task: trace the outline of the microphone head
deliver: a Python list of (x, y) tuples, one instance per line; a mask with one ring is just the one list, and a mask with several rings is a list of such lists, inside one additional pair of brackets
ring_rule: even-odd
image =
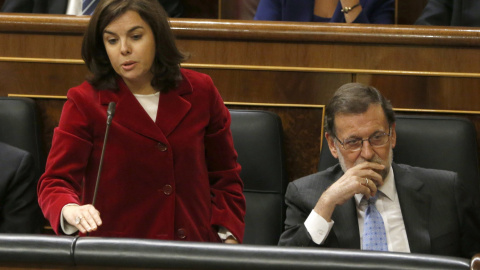
[(107, 113), (107, 115), (113, 117), (114, 113), (115, 113), (116, 103), (114, 102), (110, 102), (108, 106)]
[(110, 102), (108, 106), (107, 113), (107, 124), (110, 124), (115, 113), (116, 103), (114, 102)]

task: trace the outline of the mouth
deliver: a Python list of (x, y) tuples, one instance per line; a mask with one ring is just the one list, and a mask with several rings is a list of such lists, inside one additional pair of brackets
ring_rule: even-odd
[(134, 61), (128, 60), (130, 61), (126, 61), (121, 64), (122, 68), (127, 71), (133, 69), (136, 64), (136, 62)]

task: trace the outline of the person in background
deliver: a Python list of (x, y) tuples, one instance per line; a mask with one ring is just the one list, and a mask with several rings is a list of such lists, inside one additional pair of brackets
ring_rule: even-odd
[(349, 23), (391, 24), (394, 23), (395, 0), (301, 0), (260, 0), (254, 20), (279, 21), (318, 22)]
[(475, 253), (480, 252), (480, 197), (478, 190), (466, 190), (457, 173), (446, 171), (415, 167), (393, 163), (393, 149), (396, 145), (395, 116), (390, 103), (375, 88), (357, 83), (349, 83), (339, 88), (326, 106), (325, 127), (325, 135), (330, 151), (340, 163), (325, 170), (291, 182), (288, 186), (285, 197), (287, 207), (284, 233), (280, 237), (279, 245), (321, 247), (419, 253), (471, 258)]
[(227, 1), (223, 1), (221, 7), (222, 8), (221, 17), (223, 19), (251, 20), (253, 20), (259, 1), (260, 0), (231, 0)]
[[(91, 13), (86, 14), (82, 12), (82, 0), (5, 0), (1, 10), (2, 12), (23, 13), (40, 13), (57, 14), (80, 15), (91, 15)], [(183, 6), (180, 0), (158, 0), (167, 12), (170, 17), (181, 17), (183, 10)], [(89, 0), (94, 2), (92, 7), (96, 6), (99, 0)]]
[(41, 213), (37, 200), (36, 189), (38, 179), (35, 175), (33, 155), (25, 151), (7, 144), (0, 142), (0, 233), (25, 233), (32, 234), (41, 232), (44, 220)]
[[(79, 230), (81, 235), (123, 237), (191, 241), (237, 243), (242, 242), (244, 230), (245, 201), (242, 182), (239, 175), (241, 168), (237, 161), (230, 128), (231, 117), (209, 75), (179, 68), (185, 56), (178, 50), (164, 10), (156, 0), (101, 0), (87, 25), (82, 47), (82, 56), (92, 75), (86, 82), (69, 90), (58, 126), (55, 130), (45, 172), (40, 179), (38, 186), (39, 204), (56, 234), (73, 234)], [(110, 127), (98, 189), (96, 188), (101, 154), (106, 131), (107, 107), (112, 102), (116, 102), (116, 110)]]
[(461, 26), (476, 27), (480, 26), (480, 1), (476, 0), (429, 0), (421, 15), (414, 24), (419, 25), (428, 25), (451, 26)]

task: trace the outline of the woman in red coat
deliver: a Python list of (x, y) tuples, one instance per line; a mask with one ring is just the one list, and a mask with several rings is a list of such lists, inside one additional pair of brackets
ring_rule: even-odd
[[(164, 11), (156, 0), (106, 0), (100, 2), (91, 18), (83, 41), (82, 56), (93, 75), (85, 82), (69, 90), (59, 125), (55, 130), (45, 172), (39, 181), (38, 192), (40, 206), (57, 234), (71, 234), (79, 231), (94, 236), (104, 236), (235, 243), (242, 241), (244, 229), (245, 199), (242, 193), (243, 184), (239, 176), (240, 169), (230, 130), (230, 115), (210, 77), (204, 74), (179, 68), (184, 57), (177, 49)], [(110, 102), (116, 102), (116, 110), (108, 135), (98, 189), (95, 187), (106, 129), (107, 107)]]

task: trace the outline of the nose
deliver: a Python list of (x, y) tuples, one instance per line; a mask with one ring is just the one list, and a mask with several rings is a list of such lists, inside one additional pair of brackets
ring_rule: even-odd
[(129, 42), (126, 39), (121, 42), (121, 54), (123, 55), (127, 55), (131, 53), (131, 50)]
[(371, 145), (369, 141), (368, 140), (364, 140), (363, 142), (362, 140), (361, 157), (366, 160), (371, 160), (375, 154)]

